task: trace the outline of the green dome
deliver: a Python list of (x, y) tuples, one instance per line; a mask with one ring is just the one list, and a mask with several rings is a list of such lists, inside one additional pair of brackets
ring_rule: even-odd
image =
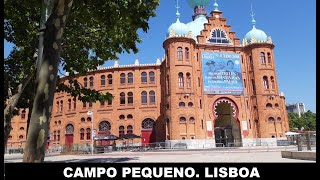
[(175, 35), (181, 36), (185, 36), (188, 35), (189, 31), (189, 29), (186, 24), (180, 22), (179, 19), (180, 15), (177, 11), (176, 17), (177, 15), (177, 21), (171, 25), (168, 29), (167, 34), (168, 37), (171, 31), (173, 31)]
[(199, 5), (206, 6), (210, 3), (210, 0), (188, 0), (188, 2), (190, 6), (190, 7), (195, 8), (197, 6), (201, 6)]
[(251, 31), (250, 31), (246, 34), (245, 39), (248, 41), (246, 42), (251, 42), (252, 37), (253, 37), (257, 40), (255, 41), (261, 42), (265, 42), (269, 39), (268, 38), (265, 32), (259, 29), (255, 28), (255, 27), (254, 25)]

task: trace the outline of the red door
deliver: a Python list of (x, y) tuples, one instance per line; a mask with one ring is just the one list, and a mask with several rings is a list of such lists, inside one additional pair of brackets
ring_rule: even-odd
[(66, 134), (65, 137), (65, 145), (69, 148), (71, 148), (73, 144), (73, 134)]
[(156, 138), (155, 134), (155, 131), (151, 130), (143, 130), (141, 131), (142, 145), (144, 145), (152, 143), (156, 142), (155, 141), (155, 136)]
[[(103, 132), (98, 132), (98, 136), (104, 136), (102, 137), (109, 135), (110, 135), (110, 131), (101, 131)], [(99, 145), (104, 146), (109, 146), (110, 144), (110, 140), (101, 140), (101, 144)]]

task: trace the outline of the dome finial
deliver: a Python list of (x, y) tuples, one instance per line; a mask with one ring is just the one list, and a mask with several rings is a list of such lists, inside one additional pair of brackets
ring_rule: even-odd
[(252, 6), (252, 1), (251, 4), (251, 10), (252, 24), (254, 29), (255, 27), (256, 22), (254, 18), (255, 14), (254, 14)]
[(213, 0), (215, 1), (214, 6), (214, 11), (220, 11), (218, 9), (219, 5), (217, 4), (217, 0)]
[(176, 0), (176, 6), (175, 6), (177, 10), (176, 14), (177, 20), (178, 22), (180, 17), (179, 8), (180, 8), (178, 2), (179, 4), (178, 0)]

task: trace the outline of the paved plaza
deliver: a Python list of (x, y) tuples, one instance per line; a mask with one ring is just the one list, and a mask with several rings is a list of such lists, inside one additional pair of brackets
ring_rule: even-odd
[[(59, 162), (100, 163), (125, 163), (130, 162), (134, 163), (145, 162), (151, 162), (153, 163), (160, 162), (213, 162), (211, 163), (220, 162), (286, 162), (308, 162), (315, 163), (315, 161), (302, 160), (282, 158), (281, 155), (281, 151), (254, 151), (250, 152), (246, 151), (215, 151), (205, 150), (199, 151), (193, 150), (195, 151), (184, 151), (144, 152), (114, 152), (101, 154), (87, 155), (61, 155), (57, 153), (55, 154), (47, 154), (44, 162)], [(4, 157), (4, 162), (22, 162), (22, 154), (6, 154)]]

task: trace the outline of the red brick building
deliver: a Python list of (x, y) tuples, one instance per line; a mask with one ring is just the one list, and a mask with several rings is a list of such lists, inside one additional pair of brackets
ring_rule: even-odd
[[(112, 102), (83, 103), (64, 93), (55, 93), (50, 128), (50, 145), (79, 144), (91, 143), (92, 124), (97, 136), (110, 134), (118, 136), (123, 134), (132, 133), (143, 137), (135, 141), (143, 144), (157, 142), (170, 142), (185, 141), (191, 148), (194, 141), (200, 147), (204, 147), (208, 144), (215, 143), (226, 146), (230, 144), (241, 146), (247, 143), (264, 142), (273, 142), (277, 139), (285, 137), (285, 132), (289, 129), (284, 96), (279, 92), (276, 71), (272, 40), (262, 31), (255, 27), (256, 21), (252, 19), (252, 30), (248, 32), (244, 39), (240, 41), (227, 23), (227, 19), (223, 15), (215, 2), (214, 9), (208, 16), (205, 8), (209, 1), (189, 1), (190, 6), (194, 9), (193, 21), (186, 24), (179, 22), (180, 15), (177, 11), (177, 21), (169, 27), (167, 37), (162, 44), (166, 54), (162, 60), (158, 59), (156, 64), (139, 64), (138, 60), (132, 65), (120, 65), (116, 61), (114, 66), (87, 72), (87, 76), (77, 76), (76, 79), (86, 87), (113, 94), (114, 98)], [(25, 118), (15, 117), (13, 121), (14, 129), (9, 143), (25, 142)], [(87, 111), (93, 111), (93, 119), (87, 115)], [(67, 82), (68, 76), (60, 80)]]

